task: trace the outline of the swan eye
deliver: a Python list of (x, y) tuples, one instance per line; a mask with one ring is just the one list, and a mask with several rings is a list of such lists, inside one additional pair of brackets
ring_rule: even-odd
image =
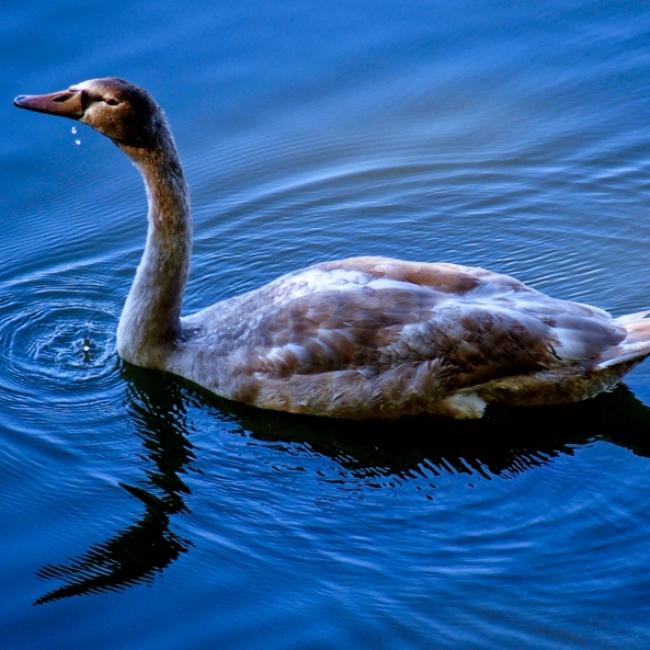
[(115, 106), (119, 104), (120, 103), (117, 99), (113, 98), (109, 98), (104, 100), (108, 105)]

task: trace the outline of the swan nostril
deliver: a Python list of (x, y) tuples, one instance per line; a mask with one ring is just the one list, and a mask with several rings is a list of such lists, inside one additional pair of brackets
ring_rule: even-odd
[(58, 95), (52, 99), (52, 101), (58, 103), (62, 103), (68, 100), (72, 95), (71, 93), (67, 93), (67, 94)]

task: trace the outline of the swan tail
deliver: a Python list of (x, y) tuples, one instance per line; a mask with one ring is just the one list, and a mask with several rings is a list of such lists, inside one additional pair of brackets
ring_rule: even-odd
[(622, 364), (630, 364), (630, 368), (650, 355), (650, 319), (645, 317), (650, 314), (650, 309), (632, 314), (626, 315), (615, 319), (616, 324), (626, 329), (627, 335), (622, 342), (606, 351), (600, 358), (596, 365), (597, 370), (605, 369)]

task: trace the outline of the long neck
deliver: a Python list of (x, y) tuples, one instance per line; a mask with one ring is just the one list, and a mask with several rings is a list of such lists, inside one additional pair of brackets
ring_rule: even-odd
[(191, 252), (191, 215), (188, 194), (179, 158), (171, 135), (165, 128), (158, 147), (146, 150), (121, 147), (133, 160), (143, 176), (148, 197), (148, 229), (145, 249), (122, 312), (117, 333), (117, 349), (121, 357), (134, 364), (146, 367), (162, 367), (166, 352), (172, 349), (180, 334), (180, 317), (183, 294), (188, 275)]

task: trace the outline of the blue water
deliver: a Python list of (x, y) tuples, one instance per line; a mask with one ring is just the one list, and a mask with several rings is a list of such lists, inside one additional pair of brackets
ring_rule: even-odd
[(191, 311), (313, 262), (365, 253), (468, 263), (510, 273), (553, 295), (597, 304), (618, 314), (650, 307), (650, 11), (640, 2), (434, 2), (400, 1), (116, 3), (11, 0), (3, 5), (0, 27), (0, 200), (2, 223), (0, 250), (0, 646), (8, 648), (211, 648), (650, 647), (650, 362), (638, 367), (614, 393), (571, 408), (493, 412), (486, 422), (470, 424), (418, 421), (361, 426), (260, 412), (219, 400), (176, 378), (125, 366), (114, 353), (114, 330), (144, 239), (146, 202), (138, 174), (113, 145), (83, 126), (73, 135), (70, 122), (14, 110), (12, 96), (56, 90), (86, 78), (118, 74), (148, 88), (166, 109), (192, 186), (196, 249), (185, 308)]

